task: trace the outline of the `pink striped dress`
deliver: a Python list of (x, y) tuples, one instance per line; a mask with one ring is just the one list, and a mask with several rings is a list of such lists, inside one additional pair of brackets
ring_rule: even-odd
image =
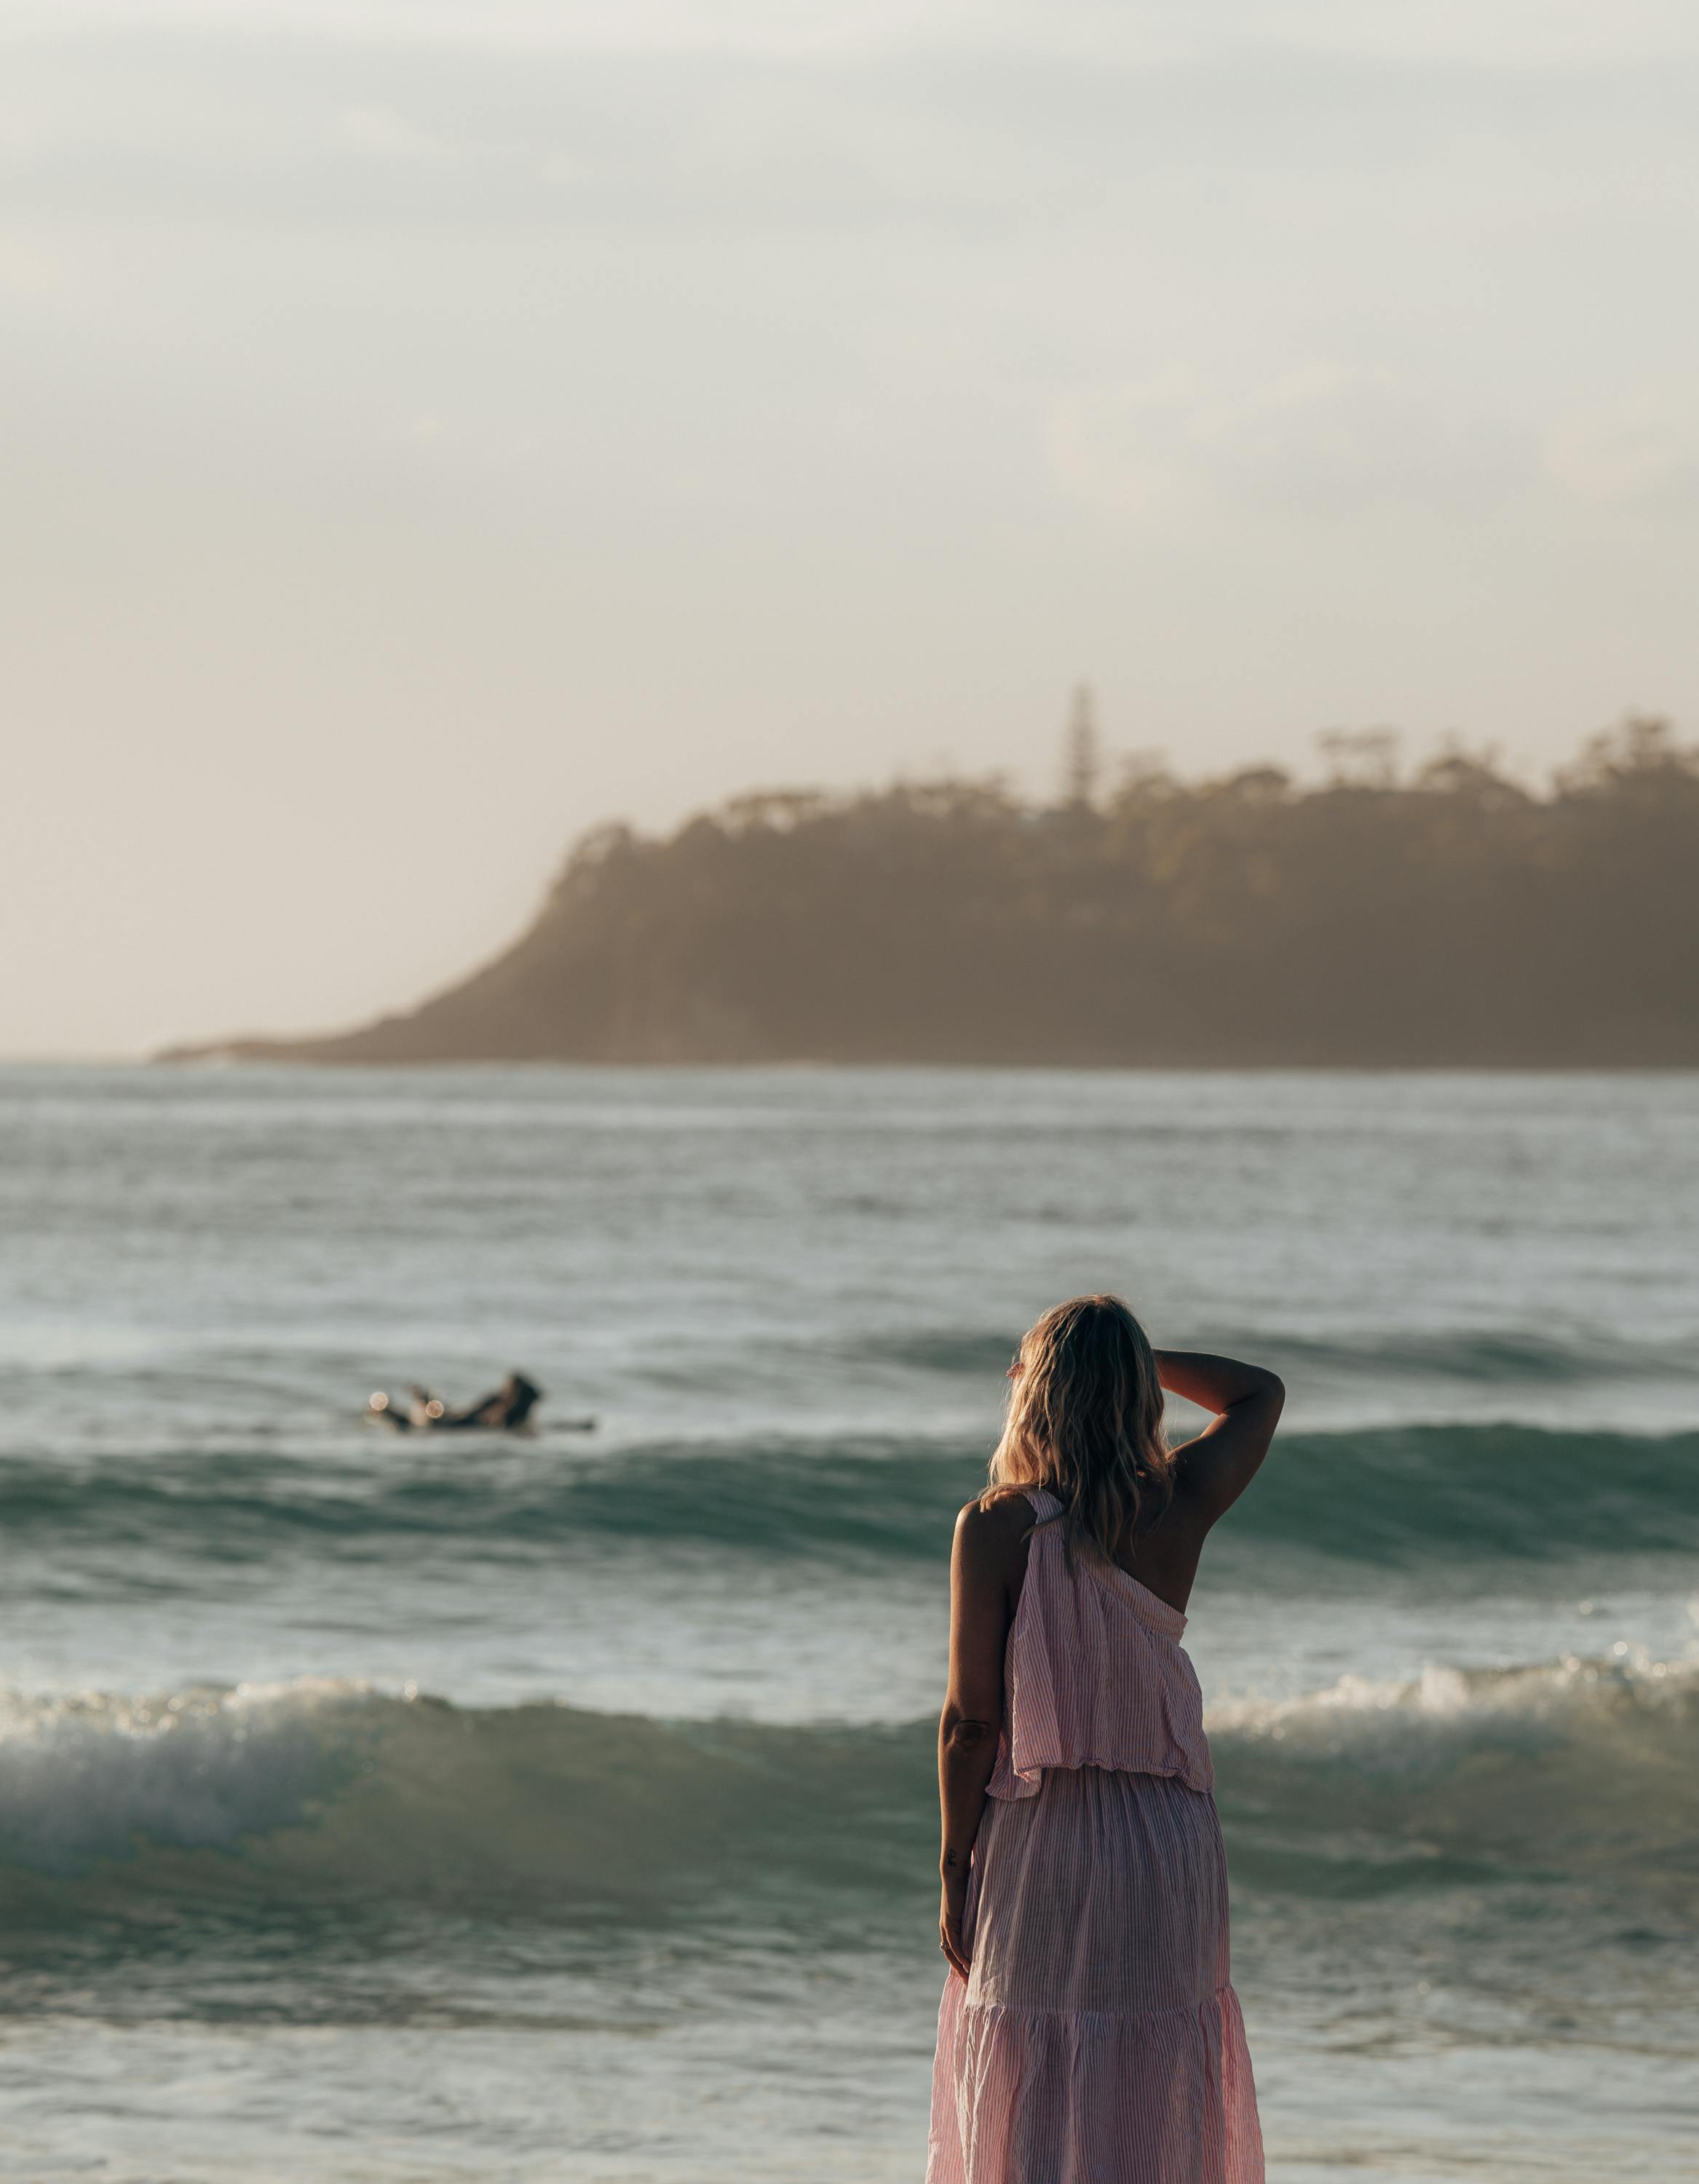
[[(1227, 1876), (1197, 1677), (1179, 1642), (1186, 1618), (1113, 1564), (1077, 1550), (1071, 1575), (1058, 1524), (1033, 1533), (1026, 1576), (1006, 1649), (1005, 1722), (985, 1812), (972, 1854), (965, 1925), (972, 1977), (948, 1977), (939, 2014), (927, 2184), (1262, 2184), (1263, 2161), (1254, 2085), (1239, 2004), (1229, 1980)], [(1039, 1489), (1028, 1496), (1040, 1519), (1060, 1515), (1056, 1498)]]

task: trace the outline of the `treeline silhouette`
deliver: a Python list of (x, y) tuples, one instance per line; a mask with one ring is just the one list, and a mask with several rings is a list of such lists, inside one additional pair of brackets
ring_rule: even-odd
[(1146, 767), (1106, 796), (1035, 809), (996, 782), (941, 780), (847, 797), (796, 793), (744, 796), (657, 840), (608, 826), (577, 844), (529, 931), (499, 960), (415, 1010), (337, 1038), (227, 1045), (226, 1054), (370, 1062), (542, 1058), (625, 1063), (785, 1061), (1097, 1065), (1652, 1066), (1699, 1063), (1699, 756), (1660, 721), (1640, 717), (1596, 739), (1540, 794), (1518, 786), (1485, 758), (1456, 750), (1398, 781), (1377, 738), (1334, 739), (1343, 766), (1326, 784), (1304, 788), (1272, 766), (1193, 783)]

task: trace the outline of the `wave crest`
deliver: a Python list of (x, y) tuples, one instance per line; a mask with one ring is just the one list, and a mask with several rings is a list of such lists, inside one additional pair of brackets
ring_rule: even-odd
[[(769, 1557), (941, 1558), (956, 1509), (984, 1481), (983, 1446), (868, 1440), (658, 1444), (592, 1458), (538, 1446), (478, 1453), (397, 1448), (358, 1464), (262, 1452), (179, 1453), (75, 1468), (20, 1458), (0, 1464), (0, 1525), (38, 1552), (109, 1563), (115, 1547), (162, 1563), (266, 1557), (309, 1543), (318, 1551), (412, 1554), (421, 1540), (451, 1542), (458, 1554), (515, 1555), (616, 1538), (651, 1547), (716, 1546)], [(1280, 1568), (1262, 1551), (1275, 1546), (1383, 1566), (1606, 1553), (1699, 1553), (1699, 1433), (1652, 1436), (1551, 1432), (1506, 1424), (1285, 1435), (1222, 1546), (1277, 1583)]]
[[(0, 1905), (33, 1918), (134, 1913), (142, 1903), (401, 1905), (561, 1920), (734, 1916), (780, 1925), (848, 1915), (866, 1926), (911, 1911), (933, 1869), (932, 1726), (782, 1728), (748, 1722), (667, 1723), (547, 1704), (479, 1710), (320, 1681), (138, 1702), (7, 1702), (0, 1713)], [(1430, 1669), (1408, 1685), (1351, 1679), (1295, 1700), (1235, 1700), (1213, 1708), (1210, 1723), (1230, 1851), (1241, 1880), (1312, 1895), (1428, 1883), (1467, 1872), (1485, 1879), (1561, 1874), (1699, 1899), (1699, 1663), (1613, 1657), (1502, 1670)]]
[(1380, 1682), (1348, 1674), (1327, 1690), (1284, 1701), (1243, 1700), (1217, 1705), (1210, 1719), (1226, 1821), (1242, 1832), (1251, 1871), (1277, 1880), (1300, 1860), (1310, 1883), (1324, 1890), (1407, 1869), (1410, 1877), (1440, 1877), (1460, 1867), (1485, 1874), (1554, 1871), (1673, 1888), (1699, 1908), (1699, 1661), (1663, 1661), (1625, 1645), (1610, 1655), (1496, 1670), (1430, 1666), (1408, 1682)]

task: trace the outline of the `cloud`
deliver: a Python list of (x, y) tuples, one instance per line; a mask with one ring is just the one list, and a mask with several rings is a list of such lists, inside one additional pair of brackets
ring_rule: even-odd
[(1546, 440), (1546, 456), (1548, 474), (1562, 490), (1586, 501), (1652, 511), (1688, 511), (1699, 504), (1699, 403), (1688, 387), (1675, 389), (1640, 389), (1610, 406), (1570, 415), (1554, 426)]
[(1182, 375), (1128, 386), (1076, 389), (1054, 402), (1045, 425), (1051, 475), (1067, 496), (1120, 515), (1161, 511), (1199, 498), (1290, 515), (1341, 518), (1376, 508), (1453, 509), (1477, 507), (1520, 490), (1537, 476), (1537, 446), (1523, 427), (1429, 393), (1394, 375), (1312, 365), (1249, 388), (1213, 387)]

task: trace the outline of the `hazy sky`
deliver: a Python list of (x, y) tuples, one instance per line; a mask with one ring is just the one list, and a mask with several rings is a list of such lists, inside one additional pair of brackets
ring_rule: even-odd
[(1699, 555), (1699, 11), (1687, 0), (0, 0), (0, 670), (7, 749), (0, 817), (0, 1051), (126, 1052), (173, 1037), (330, 1025), (417, 997), (514, 931), (577, 831), (615, 814), (655, 825), (744, 786), (871, 781), (948, 763), (1050, 785), (1070, 684), (1091, 679), (1111, 746), (1163, 748), (1185, 769), (1309, 754), (1318, 728), (1394, 722), (1419, 750), (1452, 730), (1540, 767), (1633, 704), (1699, 731), (1694, 599)]

